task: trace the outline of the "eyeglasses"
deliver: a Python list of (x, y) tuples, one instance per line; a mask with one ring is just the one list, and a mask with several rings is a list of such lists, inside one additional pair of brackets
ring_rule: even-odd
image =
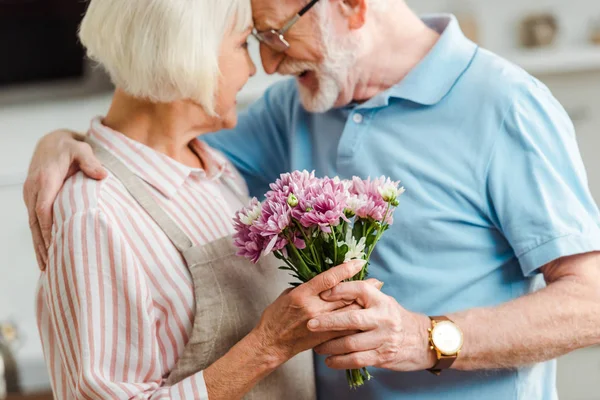
[(285, 52), (290, 48), (290, 44), (286, 40), (284, 36), (287, 31), (306, 13), (320, 0), (313, 0), (303, 8), (290, 20), (285, 24), (283, 28), (276, 30), (273, 29), (259, 32), (260, 31), (253, 30), (252, 34), (257, 40), (277, 52)]

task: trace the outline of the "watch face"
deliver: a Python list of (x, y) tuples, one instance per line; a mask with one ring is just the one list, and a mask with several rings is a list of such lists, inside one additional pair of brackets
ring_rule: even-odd
[(461, 349), (463, 341), (463, 335), (459, 328), (453, 323), (449, 321), (442, 321), (435, 324), (432, 333), (432, 340), (436, 348), (444, 355), (455, 355)]

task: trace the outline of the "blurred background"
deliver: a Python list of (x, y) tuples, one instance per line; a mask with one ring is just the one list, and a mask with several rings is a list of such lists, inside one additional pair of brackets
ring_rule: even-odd
[[(75, 0), (0, 0), (0, 354), (5, 360), (5, 374), (0, 365), (0, 400), (4, 391), (32, 394), (48, 392), (49, 383), (38, 337), (34, 313), (34, 295), (39, 272), (37, 268), (21, 193), (29, 160), (38, 139), (47, 132), (62, 127), (85, 131), (91, 118), (106, 112), (111, 98), (111, 84), (103, 73), (85, 61), (75, 32), (86, 3)], [(481, 45), (509, 59), (546, 83), (568, 111), (576, 127), (580, 147), (588, 172), (590, 188), (596, 200), (600, 200), (600, 157), (596, 154), (600, 149), (600, 0), (407, 0), (418, 13), (452, 12), (457, 16), (467, 36)], [(600, 378), (600, 347), (578, 351), (559, 360), (558, 388), (562, 400), (599, 400), (600, 394), (597, 383)], [(240, 108), (244, 108), (263, 93), (266, 87), (282, 77), (265, 75), (261, 70), (239, 95)], [(257, 43), (251, 43), (254, 59), (259, 64)], [(2, 379), (3, 374), (8, 376), (7, 388)]]

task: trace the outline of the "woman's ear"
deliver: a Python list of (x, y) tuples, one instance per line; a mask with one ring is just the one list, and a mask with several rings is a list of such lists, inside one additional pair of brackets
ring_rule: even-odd
[(365, 25), (367, 10), (367, 0), (340, 0), (339, 5), (342, 16), (346, 18), (348, 22), (348, 28), (351, 30), (356, 30), (361, 28)]

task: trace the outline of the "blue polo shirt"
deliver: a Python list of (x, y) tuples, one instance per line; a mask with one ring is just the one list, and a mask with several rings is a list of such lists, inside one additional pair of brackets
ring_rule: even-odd
[[(395, 86), (364, 103), (320, 113), (308, 113), (302, 108), (295, 82), (291, 80), (274, 85), (242, 116), (236, 129), (207, 136), (208, 143), (226, 153), (244, 175), (253, 194), (260, 198), (280, 173), (296, 169), (316, 170), (316, 174), (347, 178), (385, 175), (401, 181), (406, 190), (395, 216), (395, 222), (373, 253), (370, 275), (386, 283), (383, 290), (409, 310), (429, 315), (442, 315), (475, 307), (488, 307), (505, 303), (539, 288), (539, 267), (559, 257), (600, 250), (600, 215), (590, 194), (572, 123), (562, 107), (543, 84), (519, 68), (465, 39), (454, 17), (432, 16), (423, 20), (442, 36), (426, 58)], [(556, 399), (554, 361), (516, 369), (488, 372), (445, 371), (439, 378), (427, 372), (404, 373), (371, 368), (374, 379), (358, 390), (348, 390), (344, 372), (330, 370), (318, 356), (316, 366), (319, 399), (452, 399), (461, 400)]]

